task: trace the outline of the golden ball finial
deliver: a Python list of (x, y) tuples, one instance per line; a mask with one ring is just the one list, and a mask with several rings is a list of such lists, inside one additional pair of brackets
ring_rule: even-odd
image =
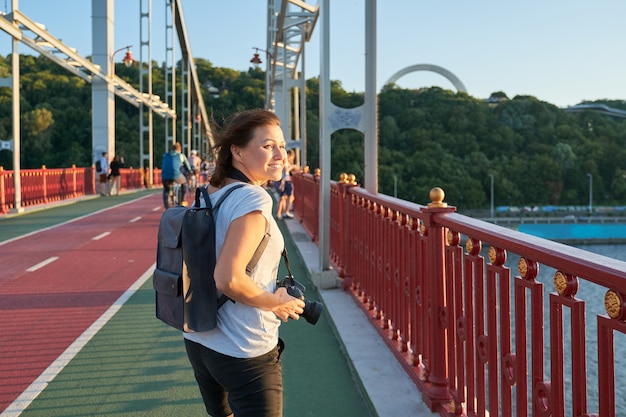
[(340, 183), (347, 183), (348, 179), (348, 174), (346, 173), (341, 173), (339, 177)]
[(314, 171), (314, 175), (316, 176), (320, 176), (321, 174), (321, 170), (320, 168), (316, 168)]
[(622, 295), (614, 290), (608, 290), (605, 295), (604, 303), (607, 314), (613, 319), (624, 320), (625, 303)]
[(356, 180), (356, 176), (353, 174), (349, 174), (348, 177), (348, 183), (352, 185), (356, 185), (357, 184)]
[(439, 187), (435, 187), (430, 191), (429, 196), (432, 202), (428, 204), (429, 209), (430, 208), (441, 207), (447, 207), (447, 203), (444, 203), (443, 201), (445, 197), (445, 192)]

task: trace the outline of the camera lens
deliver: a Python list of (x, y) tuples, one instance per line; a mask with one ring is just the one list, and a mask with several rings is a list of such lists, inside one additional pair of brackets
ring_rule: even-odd
[(323, 311), (323, 304), (319, 302), (315, 301), (310, 301), (305, 299), (305, 306), (301, 315), (307, 322), (314, 325), (318, 320), (320, 316)]

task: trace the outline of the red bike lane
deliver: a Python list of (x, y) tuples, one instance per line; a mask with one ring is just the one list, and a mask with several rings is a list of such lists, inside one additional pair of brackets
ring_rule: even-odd
[(10, 404), (134, 283), (155, 263), (158, 224), (162, 211), (161, 194), (154, 194), (45, 230), (0, 245), (0, 413)]

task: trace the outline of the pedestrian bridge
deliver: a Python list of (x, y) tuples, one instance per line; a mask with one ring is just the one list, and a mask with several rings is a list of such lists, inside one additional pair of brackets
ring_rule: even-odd
[[(337, 279), (328, 280), (314, 265), (308, 270), (319, 289), (341, 288), (364, 313), (372, 327), (421, 394), (422, 400), (428, 409), (443, 416), (464, 415), (584, 415), (617, 416), (626, 412), (620, 398), (624, 396), (623, 367), (618, 364), (625, 353), (623, 341), (626, 334), (626, 263), (458, 214), (441, 189), (434, 188), (423, 206), (380, 194), (372, 194), (345, 178), (331, 184), (331, 233), (329, 239), (329, 256)], [(318, 243), (320, 176), (300, 173), (293, 177), (296, 198), (294, 212), (310, 243)], [(43, 193), (43, 188), (56, 189), (61, 177), (43, 179), (42, 175), (31, 175), (42, 183), (38, 187), (31, 183), (30, 189), (46, 195), (51, 202), (61, 200), (54, 192)], [(92, 184), (66, 182), (65, 190), (96, 190)], [(81, 169), (82, 174), (72, 173), (71, 178), (90, 178), (89, 170)], [(7, 184), (10, 172), (0, 172), (0, 184)], [(92, 192), (71, 193), (72, 198), (92, 194)], [(44, 197), (33, 194), (33, 201), (44, 202)], [(133, 180), (122, 182), (132, 189)], [(135, 175), (130, 169), (122, 175)], [(359, 347), (367, 352), (367, 344)]]
[[(320, 95), (325, 97), (319, 116), (334, 123), (324, 124), (322, 136), (328, 139), (332, 130), (350, 127), (365, 132), (365, 189), (346, 178), (330, 181), (330, 165), (322, 165), (320, 174), (300, 173), (294, 176), (296, 217), (310, 242), (318, 245), (321, 259), (319, 267), (308, 270), (320, 290), (338, 287), (360, 308), (379, 338), (360, 346), (364, 352), (380, 341), (413, 384), (427, 409), (442, 416), (564, 416), (626, 416), (624, 376), (623, 359), (626, 333), (626, 263), (455, 213), (455, 201), (446, 201), (444, 191), (433, 186), (430, 196), (423, 196), (420, 205), (377, 193), (376, 141), (374, 135), (377, 130), (376, 93), (371, 87), (375, 74), (369, 73), (365, 100), (368, 105), (360, 109), (340, 109), (330, 105), (327, 73), (321, 72)], [(93, 167), (23, 170), (19, 168), (19, 129), (14, 132), (15, 170), (0, 171), (0, 215), (96, 194)], [(321, 9), (292, 0), (276, 14), (276, 27), (268, 41), (275, 58), (281, 48), (283, 61), (273, 60), (266, 72), (266, 107), (275, 109), (283, 120), (299, 120), (307, 112), (291, 105), (287, 90), (302, 85), (304, 78), (287, 78), (287, 71), (296, 72), (302, 49), (295, 48), (309, 38)], [(124, 95), (139, 106), (151, 107), (168, 120), (190, 120), (184, 112), (172, 116), (171, 107), (148, 92), (127, 90), (107, 69), (110, 63), (106, 56), (101, 67), (91, 65), (59, 43), (55, 47), (87, 71), (81, 74), (96, 84), (105, 84), (107, 100), (114, 94)], [(121, 187), (127, 191), (161, 186), (158, 171), (152, 167), (152, 147), (148, 141), (148, 164), (139, 168), (123, 170)], [(191, 145), (191, 131), (185, 132), (189, 148), (208, 147), (211, 142), (206, 115), (200, 110), (198, 146)], [(41, 38), (54, 45), (57, 40), (40, 31), (28, 18), (17, 13), (12, 16), (27, 26)], [(0, 28), (15, 38), (30, 42), (17, 27), (0, 17)], [(320, 151), (322, 164), (330, 164), (329, 139)], [(190, 94), (202, 110), (201, 96), (192, 92), (198, 85), (192, 74)], [(366, 53), (367, 71), (375, 71), (375, 53)], [(388, 396), (394, 404), (416, 400), (405, 396)], [(301, 16), (288, 15), (288, 4), (298, 4)], [(104, 142), (94, 138), (94, 150)], [(366, 16), (371, 24), (372, 14), (370, 8)], [(304, 122), (299, 132), (307, 130)]]

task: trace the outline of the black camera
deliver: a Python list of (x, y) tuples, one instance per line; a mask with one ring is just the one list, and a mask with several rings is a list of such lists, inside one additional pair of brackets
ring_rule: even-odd
[(301, 283), (297, 281), (291, 276), (286, 276), (278, 282), (278, 286), (286, 288), (288, 294), (295, 298), (298, 298), (304, 301), (305, 305), (301, 317), (305, 318), (307, 322), (314, 325), (318, 320), (322, 312), (324, 307), (322, 303), (305, 299), (304, 294), (306, 287)]

